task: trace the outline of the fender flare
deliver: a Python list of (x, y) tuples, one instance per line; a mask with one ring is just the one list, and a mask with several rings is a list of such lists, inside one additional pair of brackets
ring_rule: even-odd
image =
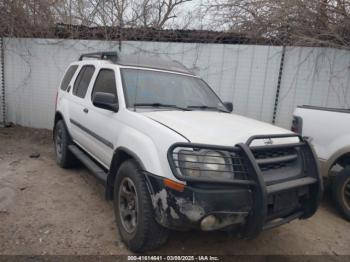
[(55, 132), (55, 128), (56, 124), (59, 120), (57, 120), (58, 118), (62, 119), (63, 122), (67, 132), (68, 132), (69, 137), (72, 139), (72, 137), (66, 123), (65, 119), (63, 115), (60, 111), (56, 111), (55, 114), (54, 120), (54, 124), (52, 132), (53, 138), (54, 139)]
[(343, 156), (350, 153), (350, 146), (346, 146), (342, 148), (341, 148), (334, 153), (325, 163), (324, 165), (323, 163), (322, 170), (323, 176), (328, 176), (329, 172), (332, 167), (336, 162), (337, 161)]
[(107, 200), (112, 200), (113, 198), (113, 194), (114, 182), (119, 168), (124, 161), (128, 159), (132, 159), (136, 161), (139, 167), (142, 174), (145, 170), (145, 166), (142, 161), (140, 157), (134, 152), (125, 147), (121, 146), (121, 147), (116, 148), (114, 152), (108, 174), (105, 192), (105, 196)]

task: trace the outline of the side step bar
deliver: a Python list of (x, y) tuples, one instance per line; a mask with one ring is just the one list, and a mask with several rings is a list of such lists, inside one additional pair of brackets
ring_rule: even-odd
[(96, 177), (105, 185), (106, 185), (107, 179), (108, 174), (99, 166), (95, 163), (95, 161), (75, 145), (69, 145), (69, 150), (86, 166), (93, 174)]

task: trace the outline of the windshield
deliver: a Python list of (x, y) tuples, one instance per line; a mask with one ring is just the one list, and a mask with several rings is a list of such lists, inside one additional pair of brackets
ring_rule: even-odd
[(188, 110), (212, 110), (227, 111), (225, 107), (219, 98), (203, 80), (195, 77), (171, 73), (147, 70), (133, 69), (124, 69), (121, 70), (127, 107), (131, 108), (144, 106)]

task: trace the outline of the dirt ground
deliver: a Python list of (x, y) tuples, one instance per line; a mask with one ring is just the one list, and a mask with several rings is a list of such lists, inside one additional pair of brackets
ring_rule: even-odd
[[(120, 239), (115, 224), (112, 204), (104, 199), (103, 187), (98, 182), (86, 169), (82, 167), (71, 170), (65, 170), (58, 167), (55, 162), (50, 132), (45, 130), (38, 130), (20, 127), (0, 128), (0, 254), (19, 254), (30, 255), (51, 254), (60, 255), (77, 254), (84, 255), (91, 254), (95, 255), (130, 254)], [(169, 240), (166, 245), (151, 254), (189, 254), (196, 255), (209, 254), (216, 255), (241, 254), (278, 254), (282, 255), (319, 254), (339, 255), (350, 254), (350, 223), (342, 219), (334, 209), (331, 202), (326, 195), (321, 207), (314, 217), (305, 221), (295, 221), (287, 225), (262, 233), (256, 240), (241, 240), (222, 232), (207, 233), (199, 232), (172, 232)], [(40, 157), (34, 158), (29, 157), (34, 153), (39, 153)]]

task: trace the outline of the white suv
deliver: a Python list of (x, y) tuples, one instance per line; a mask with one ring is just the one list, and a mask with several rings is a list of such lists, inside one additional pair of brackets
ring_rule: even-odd
[(117, 225), (122, 239), (132, 251), (141, 252), (155, 248), (166, 241), (169, 229), (231, 230), (246, 238), (256, 237), (262, 230), (278, 226), (297, 218), (306, 219), (316, 212), (323, 190), (315, 156), (309, 143), (290, 131), (231, 113), (233, 104), (222, 102), (210, 87), (178, 62), (161, 60), (153, 57), (121, 56), (114, 52), (102, 52), (82, 55), (78, 61), (71, 64), (67, 70), (57, 94), (54, 134), (57, 163), (65, 168), (75, 164), (78, 158), (105, 186), (107, 200), (113, 200)]

